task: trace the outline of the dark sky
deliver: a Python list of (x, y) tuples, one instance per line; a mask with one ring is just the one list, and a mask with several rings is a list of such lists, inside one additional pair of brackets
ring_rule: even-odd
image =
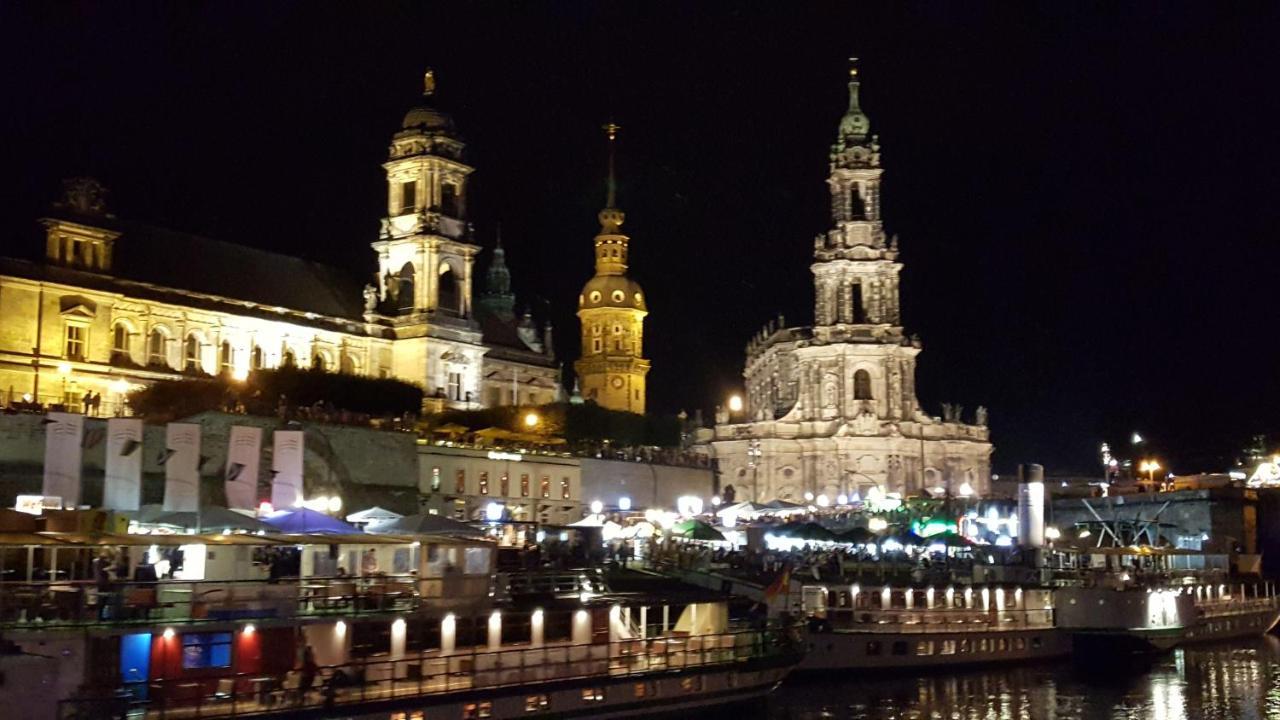
[(1, 249), (8, 254), (40, 252), (37, 218), (65, 177), (89, 173), (109, 186), (116, 214), (368, 271), (385, 192), (380, 164), (402, 115), (416, 100), (424, 66), (437, 68), (440, 98), (471, 145), (473, 215), (484, 245), (501, 222), (520, 303), (550, 300), (562, 359), (577, 357), (576, 294), (592, 270), (591, 242), (603, 196), (602, 122), (620, 122), (620, 198), (632, 239), (632, 272), (649, 293), (650, 405), (662, 411), (711, 407), (737, 386), (745, 341), (765, 320), (782, 311), (791, 323), (812, 321), (810, 263), (813, 235), (827, 228), (826, 157), (844, 107), (846, 57), (863, 57), (864, 104), (883, 143), (886, 225), (901, 237), (905, 323), (924, 340), (918, 392), (932, 414), (943, 400), (990, 407), (998, 469), (1038, 460), (1052, 471), (1093, 470), (1099, 440), (1121, 444), (1137, 428), (1179, 472), (1218, 468), (1253, 434), (1279, 431), (1276, 315), (1278, 118), (1278, 6), (1241, 3), (517, 3), (295, 4), (177, 3), (119, 4), (0, 3)]

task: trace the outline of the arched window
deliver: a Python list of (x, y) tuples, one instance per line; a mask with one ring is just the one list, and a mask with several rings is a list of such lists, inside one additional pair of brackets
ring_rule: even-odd
[(219, 357), (219, 371), (228, 375), (233, 373), (234, 367), (234, 351), (230, 342), (225, 340), (220, 344)]
[(297, 366), (296, 356), (293, 350), (286, 348), (282, 354), (281, 367), (292, 368)]
[(406, 262), (399, 272), (399, 280), (397, 284), (395, 301), (398, 309), (402, 312), (412, 312), (415, 308), (415, 271), (412, 263)]
[(344, 374), (357, 374), (355, 358), (349, 353), (342, 353), (340, 360), (340, 372)]
[(122, 323), (118, 323), (113, 327), (112, 356), (112, 360), (131, 360), (129, 344), (129, 337), (128, 328)]
[(437, 287), (437, 309), (461, 315), (461, 295), (456, 275), (447, 264), (442, 264), (440, 270)]
[(203, 370), (201, 360), (201, 349), (199, 339), (194, 335), (189, 335), (186, 339), (184, 345), (184, 370), (189, 371), (199, 371)]
[(443, 214), (455, 218), (460, 217), (458, 198), (458, 189), (455, 184), (446, 182), (441, 185), (441, 210)]
[(318, 371), (327, 371), (327, 362), (324, 355), (319, 352), (314, 352), (312, 358), (312, 369)]
[(168, 362), (166, 350), (166, 335), (160, 328), (153, 328), (148, 337), (147, 358), (147, 364), (157, 366), (168, 366)]
[(258, 346), (254, 346), (251, 352), (251, 367), (256, 370), (264, 368), (264, 355), (261, 347)]
[(872, 392), (871, 377), (868, 371), (864, 369), (858, 369), (854, 375), (854, 398), (857, 400), (873, 400)]

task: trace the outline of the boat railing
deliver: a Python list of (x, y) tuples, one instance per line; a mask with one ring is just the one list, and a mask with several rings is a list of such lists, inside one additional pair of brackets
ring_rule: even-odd
[[(289, 713), (319, 709), (337, 709), (361, 704), (456, 692), (526, 686), (553, 681), (597, 679), (603, 681), (714, 666), (732, 666), (772, 657), (798, 655), (799, 639), (794, 627), (779, 626), (704, 635), (678, 635), (587, 644), (550, 644), (495, 650), (476, 648), (443, 654), (438, 649), (386, 660), (357, 659), (344, 664), (320, 667), (314, 678), (306, 679), (298, 669), (279, 674), (235, 673), (205, 677), (198, 680), (162, 679), (123, 685), (100, 695), (63, 700), (59, 705), (59, 720), (123, 716), (148, 720), (239, 717), (267, 713)], [(602, 686), (591, 691), (605, 693)]]
[(312, 577), (271, 580), (115, 582), (101, 587), (92, 581), (0, 582), (0, 628), (50, 628), (64, 626), (144, 625), (159, 622), (195, 623), (228, 622), (258, 619), (283, 619), (415, 611), (423, 602), (472, 597), (476, 593), (458, 592), (458, 588), (440, 588), (439, 598), (427, 585), (436, 582), (449, 583), (449, 579), (420, 579), (412, 575), (383, 575), (360, 577)]
[(1034, 609), (995, 609), (985, 610), (974, 608), (890, 609), (876, 609), (828, 607), (825, 612), (826, 627), (833, 629), (854, 629), (862, 631), (917, 633), (962, 632), (988, 632), (996, 629), (1009, 630), (1053, 627), (1054, 621), (1053, 610), (1048, 608)]

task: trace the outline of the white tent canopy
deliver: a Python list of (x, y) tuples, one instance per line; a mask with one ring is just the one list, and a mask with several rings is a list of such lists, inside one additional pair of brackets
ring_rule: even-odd
[(346, 521), (350, 523), (365, 524), (371, 524), (394, 521), (404, 516), (377, 506), (346, 515)]

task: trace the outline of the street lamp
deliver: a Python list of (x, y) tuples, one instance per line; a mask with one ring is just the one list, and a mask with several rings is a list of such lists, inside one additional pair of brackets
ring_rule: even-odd
[(69, 362), (63, 361), (57, 364), (57, 372), (62, 378), (62, 400), (64, 405), (71, 406), (68, 397), (68, 381), (72, 371), (72, 367)]
[(118, 417), (124, 415), (124, 409), (125, 397), (129, 390), (130, 384), (122, 378), (118, 378), (110, 383), (109, 389), (116, 395), (116, 406), (115, 415)]
[(1148, 474), (1149, 481), (1154, 486), (1154, 472), (1155, 472), (1161, 469), (1161, 465), (1153, 459), (1151, 460), (1145, 460), (1140, 463), (1139, 470)]
[(526, 427), (532, 430), (539, 424), (539, 417), (537, 413), (531, 411), (526, 414), (523, 420)]

